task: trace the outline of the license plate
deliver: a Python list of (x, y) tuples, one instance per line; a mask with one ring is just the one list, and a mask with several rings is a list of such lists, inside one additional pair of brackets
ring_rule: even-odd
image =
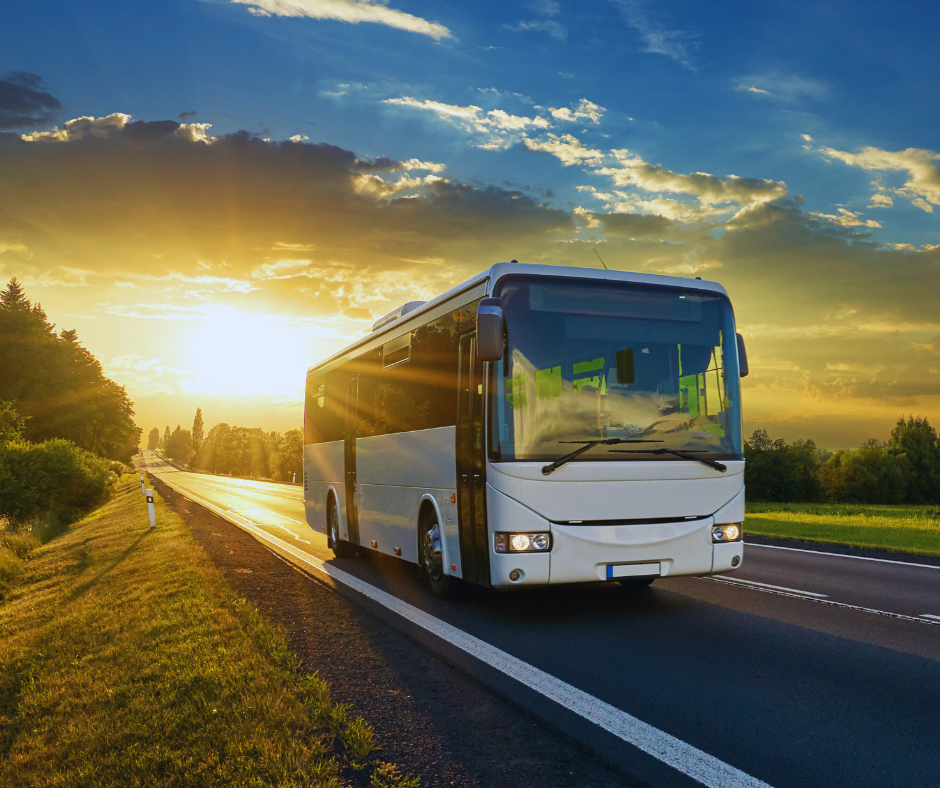
[(607, 579), (613, 579), (630, 577), (651, 576), (660, 576), (661, 572), (661, 563), (629, 564), (607, 565)]

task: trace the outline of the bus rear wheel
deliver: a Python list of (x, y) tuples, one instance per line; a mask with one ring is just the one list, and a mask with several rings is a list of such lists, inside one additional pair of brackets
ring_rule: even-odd
[(442, 549), (442, 537), (436, 513), (432, 512), (424, 518), (420, 542), (423, 567), (427, 575), (432, 592), (437, 599), (445, 600), (453, 596), (456, 584), (453, 578), (444, 572)]
[(327, 509), (327, 526), (328, 546), (333, 552), (335, 557), (343, 559), (348, 558), (352, 558), (355, 554), (355, 548), (347, 541), (342, 540), (340, 537), (339, 517), (338, 508), (335, 498), (331, 496), (329, 499)]

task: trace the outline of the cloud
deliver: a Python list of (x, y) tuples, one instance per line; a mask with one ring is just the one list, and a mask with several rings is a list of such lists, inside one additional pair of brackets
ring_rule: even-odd
[(566, 40), (567, 36), (567, 30), (565, 26), (554, 20), (548, 19), (521, 21), (513, 25), (505, 24), (502, 26), (508, 30), (516, 32), (536, 31), (543, 32), (556, 39), (562, 41)]
[(60, 101), (51, 94), (42, 80), (38, 75), (26, 72), (7, 72), (0, 79), (0, 130), (40, 125), (51, 122), (64, 108)]
[(764, 96), (768, 96), (789, 102), (794, 102), (805, 98), (821, 101), (829, 97), (829, 88), (827, 84), (820, 80), (793, 74), (788, 75), (777, 72), (765, 73), (767, 74), (752, 75), (739, 78), (736, 82), (735, 90)]
[(584, 148), (579, 140), (570, 134), (558, 135), (549, 133), (539, 140), (534, 140), (525, 136), (522, 141), (526, 148), (533, 151), (550, 153), (560, 160), (564, 166), (571, 166), (579, 164), (599, 164), (603, 156), (601, 150)]
[(179, 116), (180, 121), (185, 122), (197, 116), (198, 112), (194, 111), (185, 111), (181, 113), (180, 112)]
[[(930, 150), (910, 148), (902, 151), (889, 151), (873, 147), (866, 147), (856, 154), (827, 147), (823, 147), (818, 150), (822, 155), (868, 171), (891, 172), (906, 172), (909, 177), (901, 188), (892, 190), (893, 193), (910, 199), (912, 204), (928, 213), (932, 213), (935, 206), (940, 206), (940, 167), (937, 163), (940, 158), (940, 154)], [(880, 184), (876, 182), (872, 185), (878, 188)]]
[(581, 99), (575, 108), (550, 108), (549, 112), (556, 120), (572, 122), (579, 120), (587, 120), (595, 124), (599, 123), (601, 118), (606, 110), (605, 108), (586, 99)]
[[(114, 131), (118, 131), (124, 128), (131, 116), (124, 113), (114, 113), (108, 116), (99, 118), (84, 116), (67, 121), (61, 130), (57, 126), (52, 132), (34, 132), (21, 135), (23, 140), (30, 142), (58, 142), (77, 141), (88, 137), (107, 138)], [(176, 127), (180, 126), (172, 121), (166, 121)]]
[(837, 214), (810, 213), (809, 215), (819, 219), (833, 223), (843, 227), (858, 227), (879, 228), (883, 225), (874, 220), (863, 220), (860, 218), (861, 214), (852, 212), (840, 206)]
[(625, 149), (611, 151), (617, 160), (618, 166), (596, 169), (596, 173), (611, 177), (616, 186), (634, 186), (650, 192), (665, 192), (692, 195), (707, 206), (735, 203), (743, 207), (774, 201), (786, 196), (788, 187), (782, 182), (740, 177), (732, 175), (722, 177), (700, 172), (681, 174), (666, 169), (659, 165), (653, 165)]
[(362, 22), (375, 23), (431, 37), (437, 40), (453, 37), (450, 30), (445, 26), (437, 22), (431, 22), (424, 19), (370, 0), (231, 0), (232, 3), (246, 5), (250, 13), (259, 16), (301, 17), (332, 20), (355, 24)]
[(383, 103), (406, 107), (432, 113), (439, 118), (457, 126), (467, 133), (481, 135), (485, 138), (477, 146), (486, 149), (504, 149), (515, 143), (527, 129), (546, 129), (551, 127), (551, 123), (540, 116), (531, 117), (515, 115), (500, 109), (485, 111), (480, 107), (475, 105), (460, 106), (431, 100), (421, 100), (406, 96), (399, 98), (384, 99)]
[(694, 61), (689, 50), (697, 46), (687, 31), (662, 29), (654, 24), (650, 19), (639, 0), (610, 0), (620, 11), (627, 25), (638, 32), (646, 45), (646, 52), (665, 55), (690, 69), (694, 69)]

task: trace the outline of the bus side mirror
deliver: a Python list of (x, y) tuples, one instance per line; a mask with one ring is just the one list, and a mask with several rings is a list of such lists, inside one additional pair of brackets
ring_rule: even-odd
[(484, 361), (496, 361), (502, 358), (503, 352), (503, 342), (504, 324), (502, 299), (496, 298), (485, 298), (480, 301), (477, 311), (476, 325), (477, 337), (477, 356)]
[(739, 367), (740, 377), (746, 377), (748, 374), (748, 364), (746, 350), (744, 340), (741, 334), (737, 332), (736, 336)]

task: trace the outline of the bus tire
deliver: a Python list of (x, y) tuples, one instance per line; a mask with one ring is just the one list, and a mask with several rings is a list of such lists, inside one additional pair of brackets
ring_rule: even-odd
[(441, 541), (442, 537), (436, 512), (431, 511), (422, 520), (420, 545), (421, 549), (422, 565), (427, 575), (431, 590), (435, 597), (442, 600), (450, 599), (454, 595), (456, 584), (452, 577), (444, 573)]
[(341, 539), (339, 535), (339, 513), (335, 498), (331, 495), (328, 500), (327, 509), (327, 526), (328, 546), (333, 552), (336, 558), (344, 559), (354, 557), (355, 553), (355, 548), (347, 541)]

